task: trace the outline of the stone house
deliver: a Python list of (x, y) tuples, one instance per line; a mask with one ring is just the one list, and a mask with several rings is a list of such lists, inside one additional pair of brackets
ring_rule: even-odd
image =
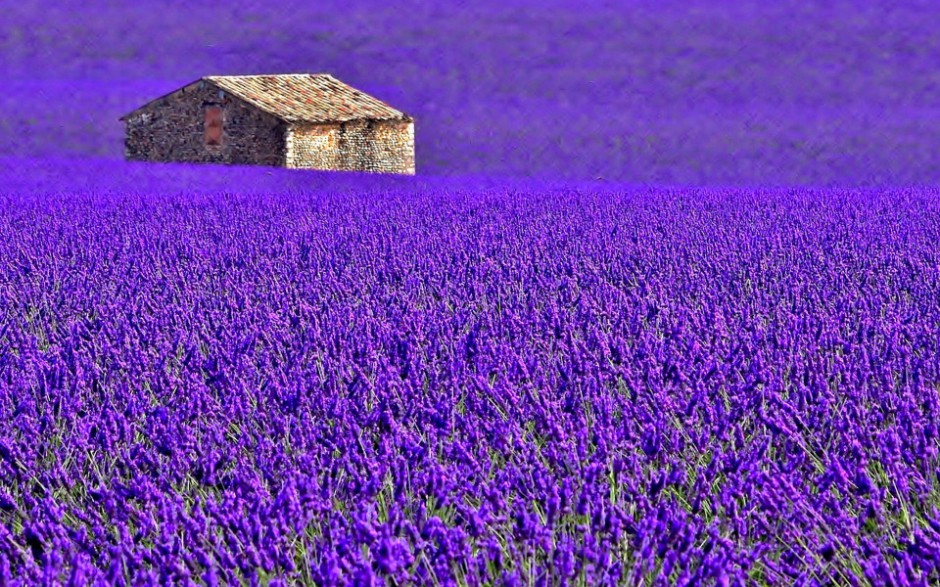
[(121, 117), (125, 125), (125, 157), (130, 160), (252, 164), (293, 168), (415, 174), (413, 118), (377, 99), (353, 88), (327, 74), (286, 74), (282, 75), (207, 76), (152, 101)]

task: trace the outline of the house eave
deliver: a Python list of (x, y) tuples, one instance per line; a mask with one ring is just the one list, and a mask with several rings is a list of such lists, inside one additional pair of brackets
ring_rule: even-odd
[(363, 121), (386, 122), (393, 122), (414, 123), (414, 118), (406, 115), (399, 117), (383, 117), (379, 118), (367, 117), (338, 118), (322, 120), (315, 120), (296, 118), (280, 118), (289, 125), (305, 125), (309, 126), (326, 125), (343, 124), (349, 122)]

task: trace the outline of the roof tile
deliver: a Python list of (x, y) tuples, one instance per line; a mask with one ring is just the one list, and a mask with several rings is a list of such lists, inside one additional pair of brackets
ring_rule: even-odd
[(206, 76), (202, 78), (267, 112), (289, 122), (340, 122), (357, 119), (411, 119), (406, 114), (377, 99), (347, 85), (328, 74), (280, 74), (275, 75), (223, 76)]

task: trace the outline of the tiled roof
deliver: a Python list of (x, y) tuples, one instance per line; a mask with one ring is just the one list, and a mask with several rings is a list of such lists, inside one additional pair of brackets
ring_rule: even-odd
[(247, 102), (288, 122), (340, 122), (357, 119), (411, 119), (406, 114), (373, 97), (347, 85), (328, 74), (282, 74), (276, 75), (218, 76), (206, 76), (201, 79), (209, 82)]

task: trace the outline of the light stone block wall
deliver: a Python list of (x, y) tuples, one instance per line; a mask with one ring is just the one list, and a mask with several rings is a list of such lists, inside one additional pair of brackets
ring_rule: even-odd
[(383, 121), (358, 120), (341, 123), (325, 124), (294, 124), (286, 132), (286, 166), (296, 168), (376, 172), (381, 173), (415, 174), (414, 135), (414, 121)]
[(288, 127), (285, 137), (286, 153), (286, 167), (304, 169), (334, 170), (340, 168), (340, 153), (338, 145), (339, 124), (295, 124)]

